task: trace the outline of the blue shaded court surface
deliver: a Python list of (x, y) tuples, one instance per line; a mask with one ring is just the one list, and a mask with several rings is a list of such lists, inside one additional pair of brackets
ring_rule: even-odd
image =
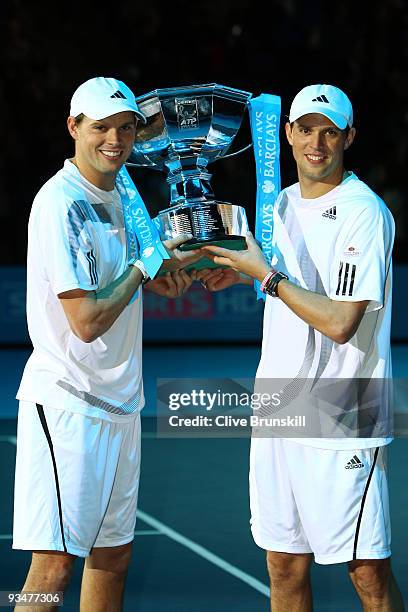
[[(154, 413), (156, 378), (165, 377), (201, 378), (212, 377), (254, 377), (259, 355), (259, 347), (237, 346), (227, 347), (146, 347), (144, 353), (144, 375), (147, 404), (143, 412), (142, 472), (134, 551), (126, 588), (125, 611), (150, 612), (252, 612), (269, 610), (265, 553), (253, 543), (249, 528), (248, 471), (249, 439), (235, 438), (212, 439), (202, 438), (158, 438), (155, 432)], [(0, 590), (20, 590), (29, 564), (30, 553), (11, 550), (13, 480), (15, 457), (16, 409), (15, 393), (29, 350), (5, 349), (0, 351), (2, 378), (0, 434), (1, 485), (0, 526)], [(393, 540), (393, 561), (396, 577), (408, 602), (408, 532), (406, 528), (408, 516), (408, 491), (405, 484), (408, 461), (408, 439), (399, 437), (390, 447), (390, 482)], [(345, 564), (329, 566), (313, 565), (312, 576), (316, 611), (354, 612), (361, 609), (348, 578)], [(78, 559), (74, 577), (61, 611), (78, 612), (82, 561)], [(395, 376), (404, 377), (408, 371), (408, 345), (393, 346)]]

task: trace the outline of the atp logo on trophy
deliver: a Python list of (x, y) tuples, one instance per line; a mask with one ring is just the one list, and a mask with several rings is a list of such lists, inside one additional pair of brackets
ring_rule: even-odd
[(198, 111), (197, 100), (195, 99), (183, 98), (185, 99), (176, 99), (175, 101), (178, 123), (180, 130), (190, 129), (194, 129), (199, 127)]

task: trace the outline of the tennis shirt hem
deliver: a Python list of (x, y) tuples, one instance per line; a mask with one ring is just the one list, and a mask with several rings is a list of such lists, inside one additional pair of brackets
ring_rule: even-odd
[(109, 412), (89, 405), (83, 400), (76, 398), (73, 400), (69, 395), (61, 396), (61, 401), (58, 400), (58, 406), (56, 399), (50, 401), (38, 395), (21, 393), (19, 392), (16, 396), (17, 401), (27, 402), (41, 405), (54, 410), (64, 411), (70, 413), (80, 414), (87, 417), (99, 419), (105, 421), (119, 423), (132, 422), (141, 412), (145, 405), (145, 400), (143, 396), (139, 406), (132, 412), (120, 414)]

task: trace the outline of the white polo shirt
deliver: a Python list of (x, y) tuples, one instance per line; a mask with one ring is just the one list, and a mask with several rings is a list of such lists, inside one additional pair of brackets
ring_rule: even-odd
[[(322, 448), (369, 448), (390, 442), (391, 433), (390, 379), (392, 375), (390, 345), (392, 272), (391, 255), (395, 230), (392, 215), (382, 200), (351, 172), (341, 184), (322, 197), (311, 199), (302, 199), (298, 182), (282, 191), (277, 200), (274, 211), (273, 252), (272, 265), (289, 276), (290, 280), (302, 287), (337, 301), (370, 301), (356, 333), (346, 344), (340, 345), (307, 324), (279, 299), (267, 296), (264, 317), (262, 353), (257, 373), (257, 379), (283, 379), (286, 397), (302, 396), (310, 399), (310, 406), (304, 406), (303, 414), (313, 422), (312, 437), (296, 438), (298, 442)], [(325, 398), (313, 399), (313, 387), (322, 388), (324, 378)]]
[(121, 198), (117, 188), (109, 192), (101, 190), (85, 179), (71, 161), (66, 160), (63, 168), (42, 187), (33, 202), (28, 229), (27, 298), (27, 316), (29, 332), (34, 349), (26, 365), (18, 393), (18, 399), (110, 420), (121, 420), (132, 417), (144, 406), (141, 359), (142, 339), (142, 305), (141, 288), (137, 291), (130, 302), (108, 331), (91, 343), (82, 342), (71, 330), (58, 295), (73, 289), (92, 291), (101, 290), (120, 276), (128, 267), (127, 246)]

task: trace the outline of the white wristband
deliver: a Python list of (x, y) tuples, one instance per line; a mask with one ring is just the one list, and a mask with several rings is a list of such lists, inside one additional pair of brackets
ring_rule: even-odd
[(140, 260), (135, 260), (131, 265), (139, 269), (143, 276), (142, 282), (145, 283), (149, 280), (150, 280), (150, 278), (147, 273), (146, 269), (142, 261)]

